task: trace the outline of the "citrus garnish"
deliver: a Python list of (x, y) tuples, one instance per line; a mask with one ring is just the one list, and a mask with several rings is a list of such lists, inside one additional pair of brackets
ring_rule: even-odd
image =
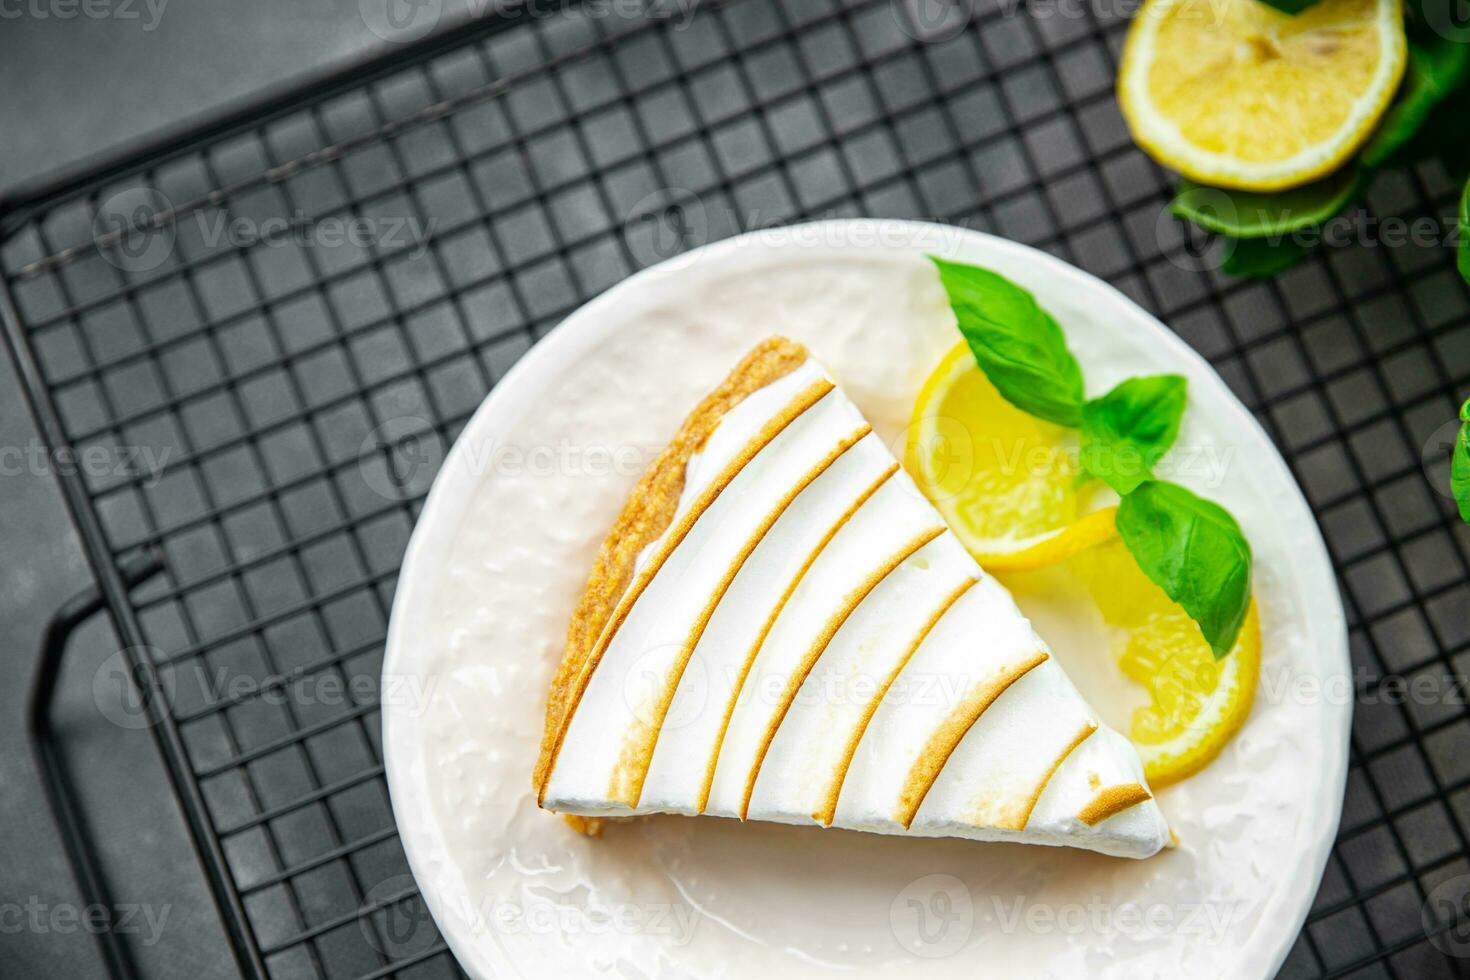
[(1243, 724), (1252, 706), (1260, 668), (1261, 638), (1258, 611), (1253, 601), (1233, 650), (1217, 661), (1199, 629), (1186, 613), (1144, 575), (1119, 538), (1115, 538), (1072, 557), (1068, 570), (1086, 585), (1114, 635), (1113, 652), (1124, 674), (1150, 692), (1150, 703), (1134, 712), (1128, 732), (1144, 763), (1148, 782), (1156, 789), (1192, 775), (1213, 760)]
[(1084, 516), (1078, 490), (1078, 469), (1076, 432), (1025, 413), (1004, 400), (978, 366), (968, 346), (962, 341), (944, 358), (925, 383), (918, 398), (905, 449), (906, 468), (980, 564), (991, 571), (1020, 571), (1051, 565), (1112, 535), (1115, 507)]
[(986, 555), (982, 563), (987, 570), (998, 573), (1032, 571), (1056, 564), (1117, 535), (1116, 522), (1117, 506), (1110, 506), (1086, 514), (1066, 526), (1023, 542), (1011, 552), (996, 552)]
[(1199, 182), (1212, 186), (1265, 191), (1300, 185), (1340, 168), (1369, 136), (1394, 95), (1404, 71), (1407, 47), (1400, 0), (1324, 0), (1296, 15), (1283, 13), (1259, 0), (1146, 0), (1129, 29), (1118, 80), (1118, 101), (1136, 142), (1159, 162)]
[(991, 572), (1024, 572), (1060, 565), (1088, 589), (1113, 636), (1111, 652), (1123, 673), (1150, 693), (1150, 703), (1134, 712), (1128, 734), (1138, 749), (1150, 784), (1156, 788), (1190, 776), (1215, 758), (1249, 715), (1259, 673), (1261, 649), (1260, 626), (1254, 602), (1232, 651), (1217, 662), (1197, 623), (1142, 572), (1116, 531), (1116, 506), (1083, 512), (1074, 432), (1017, 410), (997, 392), (962, 341), (935, 369), (919, 394), (906, 448), (906, 467), (969, 550)]

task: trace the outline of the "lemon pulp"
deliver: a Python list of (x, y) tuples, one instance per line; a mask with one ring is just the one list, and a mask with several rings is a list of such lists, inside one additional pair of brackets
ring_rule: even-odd
[[(1072, 539), (1065, 537), (1082, 515), (1077, 485), (1079, 470), (1076, 436), (1071, 430), (1033, 417), (1007, 402), (978, 367), (967, 345), (961, 341), (932, 373), (919, 395), (905, 450), (905, 461), (912, 476), (981, 565), (995, 571), (1038, 566), (1063, 559)], [(1105, 519), (1095, 517), (1080, 541), (1096, 541)]]
[(1243, 724), (1252, 705), (1260, 667), (1261, 643), (1259, 614), (1253, 601), (1235, 646), (1227, 656), (1217, 661), (1195, 622), (1155, 584), (1144, 575), (1119, 538), (1075, 554), (1068, 569), (1084, 583), (1113, 634), (1112, 652), (1122, 672), (1149, 692), (1150, 702), (1134, 711), (1127, 733), (1139, 750), (1150, 784), (1157, 788), (1194, 774), (1214, 759)]
[(1136, 142), (1160, 162), (1206, 185), (1263, 191), (1278, 190), (1310, 181), (1342, 167), (1368, 137), (1398, 88), (1408, 55), (1400, 0), (1323, 0), (1298, 15), (1285, 14), (1258, 0), (1146, 0), (1129, 29), (1118, 80), (1118, 101)]

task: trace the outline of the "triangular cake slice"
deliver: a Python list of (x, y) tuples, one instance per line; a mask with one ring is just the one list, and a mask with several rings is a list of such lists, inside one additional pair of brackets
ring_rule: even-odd
[(566, 654), (552, 685), (535, 784), (539, 805), (567, 815), (601, 817), (655, 813), (704, 814), (896, 834), (1074, 846), (1119, 856), (1148, 857), (1165, 846), (1170, 834), (1129, 741), (1100, 723), (1001, 584), (982, 571), (856, 408), (801, 345), (775, 337), (753, 350), (698, 407), (635, 488), (602, 547), (569, 629)]

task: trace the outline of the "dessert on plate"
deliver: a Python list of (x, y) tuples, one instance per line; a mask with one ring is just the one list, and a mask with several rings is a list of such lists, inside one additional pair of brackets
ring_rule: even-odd
[(801, 345), (777, 336), (758, 345), (697, 407), (634, 488), (604, 542), (568, 628), (565, 655), (552, 682), (534, 784), (539, 804), (588, 827), (587, 819), (661, 813), (719, 816), (904, 835), (1073, 846), (1118, 856), (1147, 858), (1166, 846), (1171, 835), (1131, 742), (1099, 721), (1002, 585), (983, 571), (843, 392)]

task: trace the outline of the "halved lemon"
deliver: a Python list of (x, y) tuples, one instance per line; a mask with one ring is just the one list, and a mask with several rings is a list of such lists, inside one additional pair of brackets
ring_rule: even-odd
[(1113, 634), (1113, 652), (1123, 673), (1150, 692), (1150, 702), (1133, 713), (1128, 734), (1140, 753), (1150, 785), (1156, 788), (1187, 778), (1212, 761), (1244, 723), (1252, 706), (1260, 670), (1261, 642), (1259, 615), (1253, 601), (1234, 649), (1218, 662), (1195, 622), (1144, 575), (1120, 539), (1116, 538), (1073, 556), (1068, 569), (1086, 585)]
[(1146, 0), (1129, 28), (1117, 85), (1120, 106), (1136, 142), (1159, 162), (1199, 182), (1218, 187), (1268, 191), (1304, 184), (1340, 168), (1369, 136), (1394, 95), (1406, 66), (1406, 47), (1401, 0), (1324, 0), (1296, 15), (1285, 14), (1258, 0)]
[(1115, 506), (1083, 515), (1084, 501), (1079, 497), (1077, 440), (1074, 431), (1033, 417), (1005, 401), (981, 371), (966, 343), (959, 343), (930, 375), (919, 395), (905, 445), (906, 468), (982, 566), (991, 571), (1022, 571), (1054, 564), (1111, 536), (1114, 532)]

